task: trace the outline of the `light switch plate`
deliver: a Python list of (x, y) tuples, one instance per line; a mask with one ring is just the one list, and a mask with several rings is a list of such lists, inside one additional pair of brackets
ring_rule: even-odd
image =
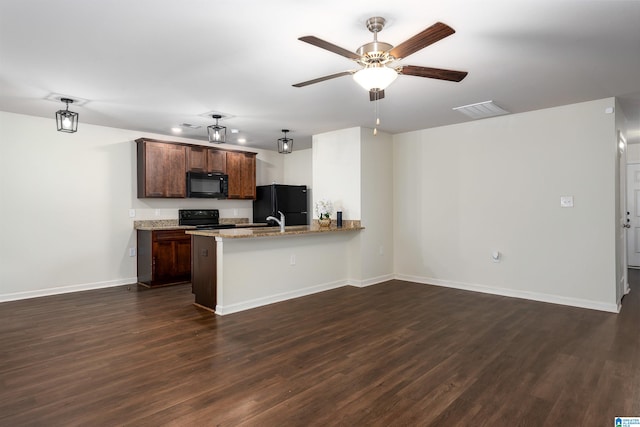
[(560, 199), (560, 206), (564, 208), (570, 208), (574, 207), (574, 205), (573, 196), (561, 196)]

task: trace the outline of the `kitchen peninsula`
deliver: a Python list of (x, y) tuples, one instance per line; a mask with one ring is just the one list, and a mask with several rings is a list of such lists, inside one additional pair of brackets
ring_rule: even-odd
[(212, 230), (185, 230), (192, 238), (192, 273), (191, 278), (196, 305), (222, 315), (257, 307), (346, 285), (350, 276), (350, 268), (353, 249), (352, 244), (363, 228), (358, 221), (345, 221), (345, 227), (320, 227), (316, 224), (308, 226), (288, 226), (283, 233), (276, 227)]

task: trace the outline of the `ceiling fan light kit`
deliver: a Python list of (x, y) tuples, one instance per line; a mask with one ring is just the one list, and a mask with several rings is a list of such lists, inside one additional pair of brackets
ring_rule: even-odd
[(391, 68), (383, 66), (371, 66), (360, 70), (353, 74), (353, 79), (363, 88), (368, 91), (378, 91), (386, 89), (390, 84), (394, 82), (398, 75), (397, 71)]

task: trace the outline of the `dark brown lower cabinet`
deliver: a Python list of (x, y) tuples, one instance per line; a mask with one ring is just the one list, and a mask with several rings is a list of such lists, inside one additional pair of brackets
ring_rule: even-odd
[(217, 301), (216, 287), (217, 289), (216, 266), (216, 243), (214, 238), (194, 235), (193, 234), (191, 243), (192, 251), (192, 261), (191, 276), (192, 290), (195, 296), (195, 303), (214, 312)]
[(137, 230), (137, 236), (138, 256), (137, 260), (138, 282), (151, 287), (183, 283), (189, 282), (191, 275), (191, 237), (182, 230)]

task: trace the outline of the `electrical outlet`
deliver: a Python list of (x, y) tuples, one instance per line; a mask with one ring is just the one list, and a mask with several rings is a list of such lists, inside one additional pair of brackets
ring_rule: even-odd
[(560, 199), (560, 206), (564, 208), (572, 208), (574, 207), (574, 203), (573, 196), (561, 196)]
[(155, 209), (155, 213), (154, 211), (155, 216), (160, 216), (160, 211), (159, 209)]
[(236, 217), (238, 216), (238, 209), (233, 209), (233, 216)]
[(293, 253), (290, 257), (290, 265), (292, 266), (296, 265), (296, 257)]
[(135, 211), (135, 209), (129, 209), (129, 216), (130, 218), (134, 218), (136, 214)]
[(129, 257), (135, 257), (136, 255), (136, 248), (134, 247), (130, 247), (129, 250)]

